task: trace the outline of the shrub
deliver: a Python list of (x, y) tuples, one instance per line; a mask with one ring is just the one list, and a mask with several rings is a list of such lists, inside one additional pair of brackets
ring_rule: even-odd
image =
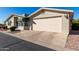
[(15, 31), (16, 27), (15, 26), (11, 26), (13, 27), (10, 27), (10, 31)]
[(79, 23), (72, 23), (72, 30), (79, 30)]

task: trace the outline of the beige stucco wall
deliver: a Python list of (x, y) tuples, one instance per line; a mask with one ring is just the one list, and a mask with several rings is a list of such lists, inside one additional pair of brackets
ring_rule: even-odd
[(70, 33), (69, 32), (69, 19), (68, 19), (64, 16), (62, 16), (62, 32), (66, 34)]

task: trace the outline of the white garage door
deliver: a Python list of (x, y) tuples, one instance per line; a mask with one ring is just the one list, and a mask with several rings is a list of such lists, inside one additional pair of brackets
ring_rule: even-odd
[(54, 18), (48, 18), (42, 19), (38, 19), (32, 20), (37, 24), (33, 24), (33, 30), (39, 31), (43, 31), (56, 32), (61, 32), (62, 27), (61, 29), (62, 22), (62, 18), (61, 17), (58, 17)]

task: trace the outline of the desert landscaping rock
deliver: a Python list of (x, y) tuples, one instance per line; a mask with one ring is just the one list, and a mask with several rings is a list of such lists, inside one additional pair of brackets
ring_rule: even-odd
[(79, 50), (79, 32), (77, 31), (72, 31), (69, 35), (66, 43), (66, 47), (69, 48), (76, 50)]

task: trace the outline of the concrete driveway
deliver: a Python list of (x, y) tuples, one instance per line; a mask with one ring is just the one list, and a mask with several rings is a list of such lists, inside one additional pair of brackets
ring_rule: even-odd
[[(69, 50), (70, 49), (65, 49), (65, 46), (67, 38), (67, 34), (55, 32), (51, 32), (41, 31), (32, 31), (26, 30), (24, 31), (23, 29), (23, 31), (15, 33), (10, 33), (10, 35), (20, 38), (26, 41), (28, 41), (39, 45), (53, 49), (55, 49), (57, 51)], [(8, 33), (7, 32), (7, 34), (8, 34)]]
[(17, 38), (6, 34), (0, 32), (0, 51), (55, 51), (55, 50), (47, 48), (48, 47), (44, 47), (33, 43)]

